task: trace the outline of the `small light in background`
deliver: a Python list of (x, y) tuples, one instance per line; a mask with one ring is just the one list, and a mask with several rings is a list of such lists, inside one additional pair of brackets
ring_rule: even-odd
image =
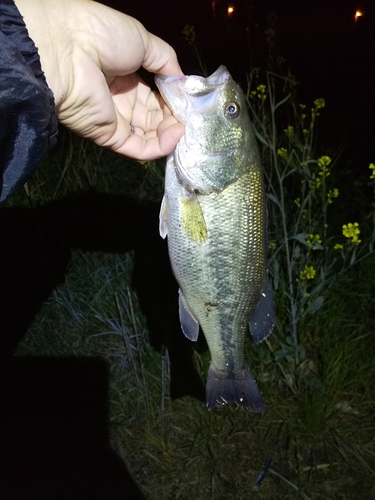
[(234, 7), (230, 5), (229, 4), (227, 11), (228, 16), (231, 16), (234, 12)]
[(358, 18), (363, 16), (363, 12), (362, 11), (358, 9), (355, 13), (354, 18), (356, 23), (358, 20)]

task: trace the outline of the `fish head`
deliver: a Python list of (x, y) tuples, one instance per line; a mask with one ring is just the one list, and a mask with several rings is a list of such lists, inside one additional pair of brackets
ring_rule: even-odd
[(186, 76), (170, 77), (158, 75), (155, 80), (162, 96), (178, 120), (185, 125), (185, 134), (178, 144), (174, 153), (176, 170), (180, 182), (190, 191), (205, 194), (220, 191), (240, 177), (246, 171), (245, 158), (254, 143), (250, 122), (246, 106), (246, 99), (239, 85), (235, 83), (225, 66), (221, 66), (212, 75), (206, 78), (199, 76)]

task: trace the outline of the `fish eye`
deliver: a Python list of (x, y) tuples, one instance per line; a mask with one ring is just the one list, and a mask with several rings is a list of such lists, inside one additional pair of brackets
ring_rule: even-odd
[(225, 114), (227, 117), (232, 119), (237, 117), (239, 115), (240, 111), (240, 107), (237, 102), (231, 101), (225, 104)]

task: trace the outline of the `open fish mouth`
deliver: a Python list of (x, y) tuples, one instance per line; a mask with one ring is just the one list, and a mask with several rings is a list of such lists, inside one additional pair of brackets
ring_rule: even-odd
[(162, 75), (156, 75), (155, 81), (163, 98), (174, 115), (180, 122), (186, 125), (191, 114), (200, 113), (202, 108), (214, 110), (215, 103), (217, 102), (217, 96), (223, 87), (231, 77), (225, 66), (220, 66), (212, 75), (207, 78), (200, 76), (178, 76), (174, 77)]

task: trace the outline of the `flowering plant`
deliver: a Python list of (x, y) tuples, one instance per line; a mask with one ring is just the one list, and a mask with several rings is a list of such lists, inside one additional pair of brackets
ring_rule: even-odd
[[(319, 310), (335, 277), (372, 253), (375, 240), (375, 225), (366, 241), (361, 240), (361, 225), (357, 222), (343, 223), (340, 235), (330, 222), (331, 207), (340, 194), (338, 187), (334, 185), (334, 171), (337, 160), (325, 154), (317, 156), (314, 136), (316, 121), (325, 105), (324, 98), (316, 99), (310, 109), (304, 104), (297, 104), (295, 96), (296, 81), (290, 75), (286, 78), (267, 73), (265, 83), (260, 81), (260, 72), (256, 69), (249, 74), (247, 96), (256, 136), (260, 145), (266, 180), (266, 189), (269, 200), (269, 266), (278, 306), (276, 330), (281, 346), (275, 353), (276, 357), (285, 356), (290, 362), (293, 358), (297, 367), (305, 358), (305, 350), (301, 341), (298, 326), (302, 318)], [(370, 164), (371, 180), (375, 183), (375, 164)], [(287, 120), (288, 125), (280, 129), (279, 124)]]

